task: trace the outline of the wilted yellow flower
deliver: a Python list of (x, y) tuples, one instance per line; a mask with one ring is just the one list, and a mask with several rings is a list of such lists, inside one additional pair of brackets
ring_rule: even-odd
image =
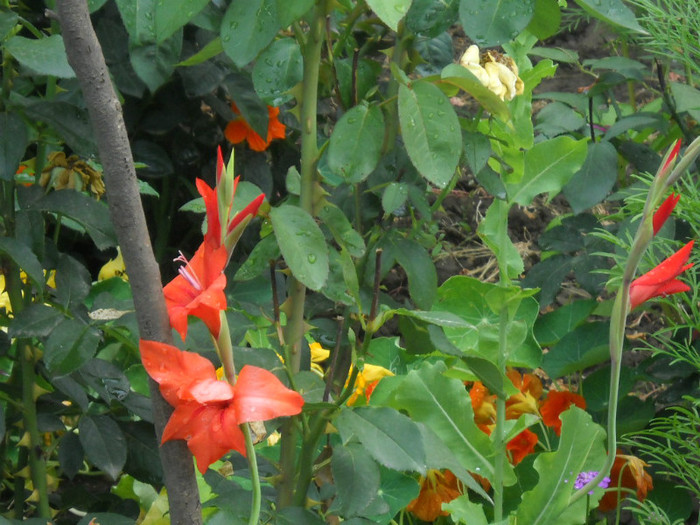
[(114, 277), (119, 277), (128, 282), (128, 278), (124, 261), (119, 247), (117, 247), (117, 256), (105, 263), (100, 270), (98, 277), (98, 281), (102, 281)]
[(324, 372), (320, 364), (328, 359), (330, 355), (330, 351), (322, 347), (320, 343), (314, 342), (309, 345), (311, 357), (311, 370), (323, 376)]
[[(357, 401), (360, 396), (364, 396), (368, 402), (373, 390), (381, 379), (388, 376), (394, 376), (394, 373), (382, 366), (369, 364), (365, 363), (357, 376), (355, 383), (355, 388), (353, 393), (347, 401), (347, 405), (352, 405)], [(353, 369), (351, 366), (349, 373), (348, 382), (353, 370)]]
[(49, 154), (48, 159), (48, 163), (42, 171), (40, 183), (43, 187), (50, 187), (56, 190), (65, 189), (74, 189), (78, 191), (88, 190), (98, 199), (104, 194), (105, 188), (101, 173), (96, 170), (85, 161), (81, 159), (76, 155), (66, 156), (64, 152), (60, 151)]
[(511, 58), (493, 50), (480, 54), (478, 46), (472, 44), (465, 52), (460, 60), (460, 64), (467, 69), (487, 88), (503, 100), (512, 100), (515, 96), (523, 93), (524, 87), (523, 81), (518, 76), (518, 67)]

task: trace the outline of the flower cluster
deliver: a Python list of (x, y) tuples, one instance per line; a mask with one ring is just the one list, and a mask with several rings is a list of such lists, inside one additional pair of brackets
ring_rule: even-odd
[[(232, 363), (232, 355), (228, 355), (229, 369), (226, 374), (229, 381), (220, 380), (213, 364), (199, 354), (182, 351), (175, 347), (161, 342), (141, 340), (140, 348), (143, 365), (150, 376), (159, 384), (162, 395), (175, 409), (163, 432), (162, 442), (182, 438), (197, 460), (198, 469), (204, 474), (209, 465), (233, 449), (246, 456), (246, 446), (241, 424), (299, 414), (305, 401), (300, 394), (287, 388), (269, 371), (254, 366), (244, 366), (236, 378)], [(226, 283), (224, 272), (233, 249), (244, 228), (255, 215), (264, 199), (262, 194), (237, 214), (233, 212), (233, 204), (238, 178), (233, 178), (232, 163), (225, 167), (220, 150), (218, 154), (216, 188), (211, 188), (198, 178), (196, 184), (205, 204), (207, 219), (207, 230), (202, 243), (190, 260), (181, 255), (175, 260), (182, 262), (178, 275), (164, 287), (164, 294), (171, 325), (185, 340), (187, 335), (188, 319), (192, 315), (205, 323), (219, 349), (231, 350), (230, 341), (226, 341), (228, 330), (222, 330), (227, 305), (224, 290)]]
[[(575, 481), (574, 487), (577, 491), (582, 488), (587, 484), (593, 480), (599, 473), (598, 471), (586, 471), (579, 473)], [(606, 476), (603, 480), (598, 483), (598, 486), (602, 488), (607, 488), (610, 482), (610, 478)], [(589, 495), (593, 495), (593, 491), (589, 491)]]

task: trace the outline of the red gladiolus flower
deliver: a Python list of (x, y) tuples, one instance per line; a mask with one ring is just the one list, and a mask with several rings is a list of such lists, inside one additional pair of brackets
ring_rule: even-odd
[(506, 446), (507, 450), (511, 452), (511, 461), (513, 465), (517, 465), (528, 455), (533, 452), (538, 442), (538, 438), (536, 434), (527, 429), (518, 434), (517, 436), (509, 441)]
[(247, 121), (240, 116), (240, 112), (234, 103), (231, 107), (234, 113), (240, 117), (229, 122), (225, 129), (224, 133), (227, 140), (233, 144), (237, 144), (246, 140), (250, 148), (255, 151), (261, 152), (267, 149), (272, 140), (279, 139), (284, 139), (286, 134), (286, 127), (278, 120), (279, 110), (277, 107), (268, 106), (268, 113), (269, 119), (266, 139), (264, 139), (249, 125)]
[(692, 263), (686, 264), (695, 241), (690, 241), (678, 251), (663, 261), (653, 269), (633, 281), (630, 286), (630, 308), (633, 309), (653, 297), (665, 296), (690, 290), (688, 285), (677, 279), (682, 272), (692, 267)]
[(680, 198), (680, 194), (676, 195), (673, 193), (667, 197), (654, 214), (653, 219), (653, 233), (656, 235), (668, 218), (674, 209)]
[(664, 165), (662, 171), (664, 171), (669, 167), (672, 162), (674, 162), (677, 157), (678, 156), (681, 144), (681, 140), (679, 138), (675, 143), (672, 151)]
[(150, 376), (159, 384), (162, 395), (175, 409), (163, 431), (162, 442), (177, 439), (186, 439), (188, 447), (197, 460), (198, 469), (203, 474), (211, 464), (233, 449), (246, 456), (244, 436), (238, 425), (244, 423), (300, 414), (304, 401), (300, 394), (287, 388), (269, 371), (248, 365), (243, 367), (234, 386), (217, 378), (216, 371), (212, 363), (198, 354), (183, 351), (164, 343), (140, 340), (140, 348), (143, 365)]
[(572, 405), (574, 405), (582, 409), (586, 409), (586, 404), (585, 400), (581, 395), (568, 391), (560, 391), (550, 390), (546, 399), (539, 410), (545, 425), (554, 429), (555, 433), (559, 436), (561, 433), (562, 422), (559, 416)]
[(228, 255), (225, 247), (213, 247), (205, 240), (189, 262), (182, 254), (174, 261), (184, 262), (184, 266), (178, 269), (180, 274), (164, 287), (164, 294), (171, 325), (185, 341), (187, 333), (187, 318), (191, 315), (198, 317), (205, 323), (214, 337), (218, 337), (221, 322), (219, 313), (226, 308), (226, 298), (224, 292), (226, 284), (226, 278), (223, 272), (228, 260)]

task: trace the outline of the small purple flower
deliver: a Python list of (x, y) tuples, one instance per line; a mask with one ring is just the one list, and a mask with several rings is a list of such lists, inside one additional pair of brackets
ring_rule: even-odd
[[(576, 490), (583, 488), (586, 484), (594, 479), (598, 475), (599, 471), (584, 471), (579, 474), (576, 479), (574, 486)], [(607, 488), (610, 482), (610, 478), (606, 476), (598, 485), (599, 487), (603, 488)], [(593, 491), (589, 491), (589, 495), (593, 495)]]

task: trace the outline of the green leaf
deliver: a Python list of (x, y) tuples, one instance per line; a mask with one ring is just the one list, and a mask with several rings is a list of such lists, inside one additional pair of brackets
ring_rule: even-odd
[(234, 279), (238, 281), (244, 281), (252, 279), (269, 269), (269, 262), (275, 260), (280, 256), (281, 252), (274, 235), (269, 235), (258, 242), (249, 256), (235, 274)]
[(465, 494), (447, 503), (444, 503), (443, 509), (449, 513), (452, 520), (457, 524), (474, 525), (488, 525), (488, 521), (484, 513), (483, 506), (484, 505), (469, 501), (469, 496)]
[(446, 327), (467, 327), (471, 325), (458, 316), (449, 312), (437, 311), (425, 311), (400, 308), (394, 311), (397, 315), (417, 319), (434, 325)]
[(109, 416), (99, 416), (83, 415), (78, 423), (79, 435), (81, 444), (89, 461), (108, 475), (111, 479), (116, 480), (126, 461), (127, 452), (125, 439), (118, 425)]
[(285, 204), (270, 210), (270, 217), (278, 244), (286, 262), (295, 278), (312, 290), (318, 291), (326, 282), (328, 274), (328, 251), (324, 237), (318, 225), (310, 215), (299, 207)]
[(101, 338), (100, 332), (92, 328), (88, 325), (76, 319), (64, 319), (51, 331), (51, 335), (47, 339), (44, 346), (43, 360), (48, 370), (52, 373), (59, 376), (68, 374), (81, 367), (93, 357), (97, 350), (97, 346)]
[(328, 151), (328, 166), (336, 174), (343, 177), (347, 183), (351, 184), (363, 181), (376, 167), (382, 152), (382, 147), (385, 133), (383, 116), (381, 110), (375, 105), (360, 104), (354, 107), (344, 114), (336, 125), (331, 136)]
[(63, 78), (74, 78), (75, 74), (68, 63), (62, 35), (52, 35), (38, 39), (32, 39), (19, 36), (14, 36), (5, 43), (5, 49), (24, 66), (41, 75), (53, 76)]
[(60, 440), (58, 450), (58, 458), (61, 469), (66, 476), (72, 480), (82, 467), (84, 459), (84, 452), (78, 435), (74, 432), (67, 432)]
[(439, 187), (445, 187), (453, 177), (460, 157), (462, 144), (460, 126), (454, 110), (447, 97), (439, 88), (432, 84), (418, 81), (409, 86), (399, 85), (399, 118), (406, 149), (413, 165), (427, 180)]
[[(355, 267), (351, 258), (346, 251), (339, 252), (332, 245), (329, 249), (329, 276), (325, 284), (322, 289), (322, 293), (332, 301), (347, 305), (359, 303), (359, 287)], [(348, 280), (352, 282), (346, 282), (346, 275)]]
[(485, 166), (492, 153), (490, 141), (484, 134), (473, 132), (463, 132), (464, 155), (470, 168), (474, 174), (478, 174)]
[(293, 95), (288, 92), (303, 80), (303, 57), (297, 41), (292, 38), (280, 38), (261, 53), (253, 68), (252, 77), (256, 92), (264, 101), (273, 106), (278, 106), (292, 99)]
[[(410, 371), (405, 377), (395, 394), (394, 407), (406, 411), (414, 421), (426, 424), (455, 455), (464, 469), (477, 473), (488, 479), (493, 480), (494, 468), (491, 462), (495, 452), (488, 436), (477, 427), (468, 394), (460, 380), (447, 378), (444, 374), (446, 367), (441, 361), (434, 364), (425, 363), (419, 369)], [(512, 480), (512, 470), (507, 470), (506, 479), (508, 485)]]
[(566, 136), (562, 136), (539, 143), (525, 153), (524, 164), (524, 175), (520, 181), (506, 181), (506, 186), (510, 202), (526, 206), (530, 204), (535, 196), (543, 192), (557, 193), (583, 165), (587, 152), (586, 139), (576, 140)]
[(524, 264), (519, 252), (508, 235), (507, 229), (502, 226), (508, 222), (508, 214), (510, 207), (508, 203), (502, 200), (494, 200), (487, 210), (486, 214), (478, 226), (478, 233), (480, 237), (484, 242), (493, 252), (499, 261), (504, 261), (506, 265), (508, 276), (514, 279), (524, 271)]
[(80, 376), (87, 385), (94, 389), (104, 400), (108, 405), (115, 401), (123, 401), (129, 396), (130, 386), (129, 382), (125, 375), (119, 367), (103, 359), (93, 358), (82, 366), (79, 370)]
[[(576, 521), (559, 521), (559, 517), (569, 506), (569, 498), (573, 492), (575, 479), (581, 471), (599, 470), (605, 460), (605, 450), (603, 444), (605, 433), (601, 427), (593, 423), (589, 414), (574, 405), (560, 416), (563, 423), (561, 439), (557, 451), (540, 454), (534, 462), (534, 467), (540, 475), (539, 480), (534, 489), (524, 493), (522, 501), (517, 510), (517, 522), (532, 525), (545, 525), (555, 523), (583, 523), (587, 506), (586, 498), (582, 498), (568, 510), (578, 516)], [(592, 497), (590, 503), (593, 508), (596, 502), (602, 495), (602, 489), (594, 489), (598, 494)]]
[(237, 1), (230, 4), (224, 16), (221, 26), (221, 35), (224, 51), (240, 69), (256, 58), (259, 52), (269, 44), (277, 33), (279, 28), (279, 23), (277, 17), (277, 0), (250, 0), (243, 2)]
[(161, 484), (163, 475), (159, 452), (159, 445), (152, 425), (141, 421), (126, 421), (119, 424), (124, 434), (128, 451), (127, 460), (123, 470), (141, 481), (153, 484)]
[(331, 203), (326, 201), (318, 212), (319, 218), (330, 231), (334, 239), (341, 247), (345, 248), (350, 255), (354, 257), (362, 257), (365, 252), (366, 248), (363, 237), (353, 228), (351, 223), (341, 209)]
[(107, 206), (103, 203), (98, 202), (83, 194), (72, 190), (53, 191), (31, 205), (29, 209), (58, 213), (76, 221), (85, 228), (99, 250), (104, 250), (117, 244), (116, 235), (109, 217)]
[(460, 0), (459, 16), (464, 30), (468, 37), (481, 47), (493, 47), (514, 40), (518, 35), (529, 23), (533, 16), (535, 9), (535, 0)]
[(208, 0), (169, 0), (155, 3), (155, 34), (157, 43), (162, 43), (195, 17), (208, 3)]
[(404, 205), (408, 196), (408, 185), (404, 183), (392, 182), (386, 186), (382, 195), (382, 207), (386, 214), (391, 214)]
[(240, 72), (232, 72), (226, 78), (225, 85), (229, 93), (233, 99), (242, 117), (253, 129), (257, 133), (262, 137), (267, 137), (267, 132), (269, 120), (269, 112), (267, 106), (258, 96), (254, 88), (253, 82), (248, 75)]
[(7, 10), (5, 11), (0, 11), (0, 42), (2, 42), (5, 38), (13, 29), (19, 20), (19, 16), (11, 10)]
[(86, 109), (78, 107), (67, 102), (59, 101), (38, 101), (26, 107), (26, 112), (29, 117), (47, 124), (56, 131), (59, 136), (77, 153), (86, 156), (97, 155), (97, 147), (94, 141), (94, 135)]
[(91, 278), (87, 269), (75, 259), (70, 256), (65, 254), (60, 255), (55, 277), (56, 285), (55, 297), (59, 303), (67, 308), (74, 306), (82, 302), (87, 296), (90, 291), (91, 285)]
[(603, 201), (614, 186), (617, 179), (617, 164), (618, 156), (615, 147), (607, 141), (588, 144), (588, 151), (585, 162), (580, 170), (574, 174), (570, 181), (564, 186), (563, 191), (575, 214), (580, 213)]
[(408, 11), (411, 4), (411, 0), (367, 0), (367, 4), (384, 23), (394, 31), (398, 30), (398, 24)]
[(220, 37), (216, 37), (208, 43), (199, 51), (185, 60), (176, 64), (177, 67), (188, 67), (201, 64), (223, 52), (223, 45)]
[(347, 518), (364, 514), (378, 502), (383, 505), (380, 512), (372, 512), (376, 514), (387, 512), (389, 508), (387, 504), (381, 500), (378, 494), (380, 487), (380, 472), (377, 464), (373, 461), (364, 448), (357, 444), (351, 444), (343, 446), (337, 446), (333, 448), (333, 454), (331, 460), (331, 467), (336, 486), (336, 497), (329, 512), (337, 512)]
[(26, 125), (17, 113), (0, 113), (0, 180), (12, 181), (27, 148), (29, 141)]
[(385, 255), (396, 260), (406, 272), (410, 296), (418, 307), (425, 310), (430, 309), (436, 296), (437, 286), (437, 273), (432, 259), (424, 247), (414, 240), (397, 235), (387, 235), (382, 241), (382, 245), (386, 251)]
[(119, 514), (102, 512), (102, 513), (89, 512), (78, 523), (78, 525), (89, 525), (93, 524), (98, 525), (133, 525), (134, 521), (133, 519)]
[(548, 346), (555, 344), (562, 338), (572, 331), (584, 321), (593, 311), (598, 304), (596, 300), (592, 299), (590, 300), (576, 300), (562, 307), (538, 317), (534, 327), (534, 334), (540, 344)]
[(35, 286), (41, 290), (44, 286), (44, 275), (42, 265), (32, 250), (25, 244), (15, 239), (8, 237), (0, 237), (0, 253), (12, 259), (20, 269), (24, 271)]
[(458, 64), (451, 64), (442, 69), (441, 75), (441, 81), (446, 84), (454, 86), (464, 91), (476, 99), (484, 109), (504, 122), (509, 122), (512, 118), (507, 104), (494, 93), (485, 86), (466, 68)]
[(314, 0), (296, 0), (292, 2), (288, 0), (276, 0), (277, 12), (279, 23), (282, 28), (286, 28), (303, 17), (314, 5)]
[(154, 15), (156, 0), (141, 0), (137, 3), (130, 0), (115, 0), (124, 25), (129, 35), (131, 42), (136, 44), (148, 42), (152, 43), (156, 41), (156, 30), (154, 22)]
[(593, 322), (581, 325), (561, 338), (558, 343), (554, 345), (544, 357), (542, 367), (551, 378), (557, 378), (580, 371), (609, 359), (609, 322)]
[(560, 102), (555, 101), (547, 105), (537, 113), (535, 130), (548, 137), (552, 137), (563, 134), (577, 132), (587, 123), (583, 116), (568, 105)]
[(34, 303), (20, 311), (9, 324), (9, 337), (14, 338), (41, 337), (45, 337), (50, 335), (52, 331), (64, 318), (63, 314), (57, 309), (42, 304)]
[(379, 463), (394, 470), (417, 472), (424, 475), (426, 471), (426, 462), (424, 446), (417, 426), (411, 419), (392, 408), (386, 407), (360, 407), (353, 409), (345, 407), (334, 422), (345, 444), (354, 437), (364, 446), (366, 451)]
[(408, 474), (385, 468), (380, 466), (381, 482), (381, 491), (382, 499), (389, 505), (388, 518), (392, 518), (418, 496), (420, 491), (420, 487), (416, 479)]
[(433, 38), (448, 30), (457, 20), (458, 14), (459, 0), (413, 0), (405, 18), (406, 27), (412, 32), (416, 34)]
[(149, 42), (139, 43), (130, 48), (130, 62), (137, 75), (147, 86), (152, 93), (169, 80), (181, 55), (183, 36), (182, 29), (160, 44)]
[(621, 0), (576, 0), (576, 3), (593, 16), (610, 24), (631, 30), (640, 33), (646, 33), (637, 21), (633, 11), (628, 8)]
[(543, 41), (557, 33), (561, 23), (561, 9), (557, 0), (535, 0), (534, 14), (526, 29), (538, 38), (538, 40)]

